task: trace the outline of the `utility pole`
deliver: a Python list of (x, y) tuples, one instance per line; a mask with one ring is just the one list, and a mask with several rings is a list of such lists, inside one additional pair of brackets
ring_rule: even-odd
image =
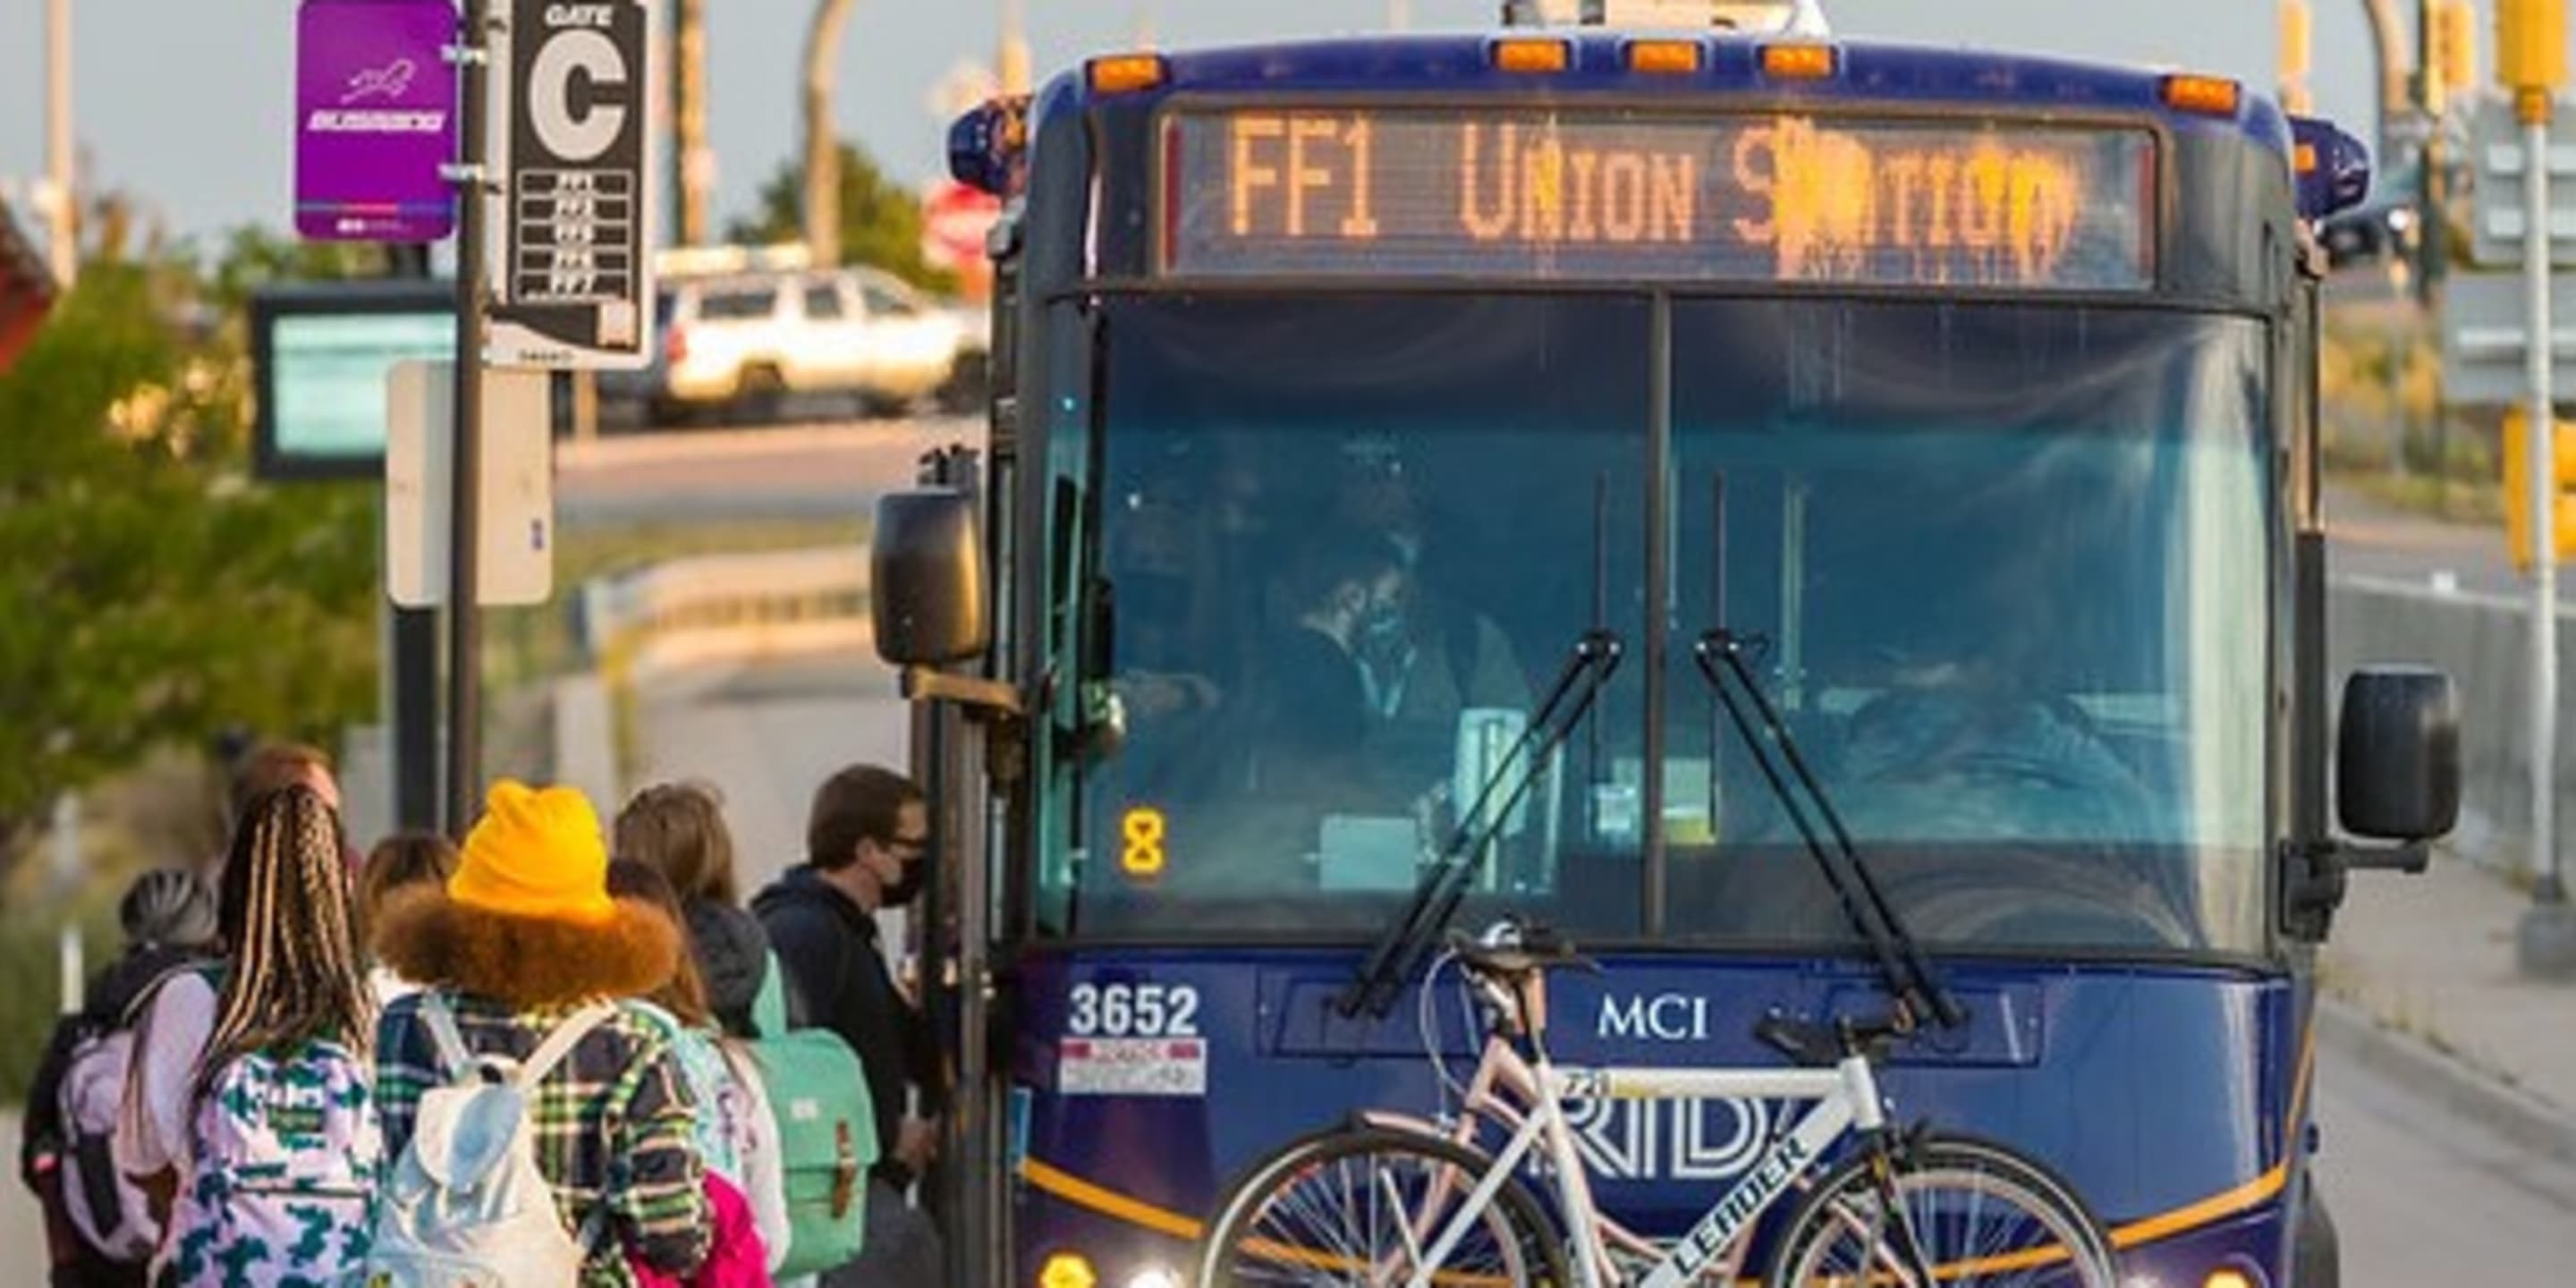
[(69, 291), (78, 275), (78, 210), (73, 93), (73, 38), (70, 0), (47, 0), (45, 87), (46, 100), (49, 242), (50, 268), (58, 290)]
[(813, 267), (832, 268), (840, 263), (840, 147), (832, 111), (842, 34), (854, 0), (818, 0), (805, 47), (802, 105), (804, 132), (804, 180), (803, 233)]
[(2517, 963), (2524, 974), (2546, 978), (2576, 978), (2576, 913), (2570, 910), (2555, 836), (2557, 780), (2558, 632), (2554, 343), (2551, 291), (2553, 259), (2548, 151), (2550, 126), (2566, 75), (2566, 0), (2500, 0), (2497, 8), (2496, 73), (2513, 100), (2524, 143), (2527, 420), (2533, 580), (2530, 619), (2530, 771), (2533, 895), (2517, 930)]
[(710, 234), (710, 211), (715, 162), (708, 136), (708, 106), (706, 0), (674, 0), (673, 146), (674, 189), (678, 196), (676, 244), (691, 246), (707, 244)]
[(2308, 79), (2311, 71), (2313, 14), (2308, 0), (2278, 0), (2279, 36), (2278, 69), (2278, 98), (2285, 111), (2302, 115), (2313, 112)]
[(1025, 28), (1025, 0), (1002, 0), (1001, 29), (996, 66), (999, 92), (1005, 96), (1023, 96), (1030, 93), (1032, 56)]
[(459, 38), (451, 53), (459, 72), (459, 162), (449, 173), (459, 188), (453, 409), (455, 436), (451, 458), (450, 573), (448, 587), (448, 738), (445, 780), (447, 831), (461, 840), (475, 818), (480, 774), (479, 723), (481, 667), (478, 557), (479, 553), (483, 362), (488, 297), (487, 264), (488, 113), (493, 0), (464, 0)]
[[(53, 875), (57, 900), (68, 910), (79, 891), (84, 866), (80, 829), (81, 815), (77, 793), (65, 791), (55, 797), (52, 825), (55, 847)], [(69, 1015), (82, 1011), (85, 1001), (86, 969), (78, 918), (66, 911), (59, 931), (58, 954), (60, 1014)]]
[(2419, 303), (2430, 317), (2438, 303), (2440, 282), (2448, 258), (2444, 131), (2447, 101), (2439, 52), (2444, 35), (2442, 7), (2437, 0), (2418, 0), (2418, 54), (2413, 77), (2417, 108), (2425, 131), (2419, 158), (2419, 228), (2417, 286)]
[(2392, 145), (2397, 136), (2396, 123), (2411, 101), (2410, 89), (2411, 67), (2407, 41), (2396, 6), (2398, 0), (2363, 0), (2373, 39), (2378, 83), (2378, 135), (2374, 152), (2383, 162), (2392, 155)]

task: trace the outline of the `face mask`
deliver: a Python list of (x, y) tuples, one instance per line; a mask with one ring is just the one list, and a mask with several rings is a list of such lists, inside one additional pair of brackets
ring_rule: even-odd
[(917, 901), (925, 888), (929, 856), (903, 864), (901, 880), (884, 888), (882, 896), (882, 907), (905, 907)]
[(1399, 660), (1409, 648), (1407, 620), (1401, 604), (1382, 599), (1364, 610), (1357, 626), (1355, 634), (1360, 652), (1375, 659)]

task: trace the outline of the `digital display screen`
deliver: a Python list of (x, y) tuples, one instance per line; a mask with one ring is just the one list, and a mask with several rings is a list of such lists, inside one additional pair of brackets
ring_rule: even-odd
[(1851, 283), (2048, 290), (2143, 290), (2154, 280), (2155, 141), (2146, 129), (1776, 115), (1689, 118), (1619, 110), (1228, 107), (1178, 110), (1165, 120), (1161, 268), (1171, 275), (1430, 277)]
[(451, 361), (455, 351), (455, 321), (452, 313), (287, 316), (277, 321), (272, 339), (276, 444), (282, 451), (299, 456), (357, 458), (371, 464), (380, 458), (386, 442), (387, 377), (395, 363), (407, 360)]

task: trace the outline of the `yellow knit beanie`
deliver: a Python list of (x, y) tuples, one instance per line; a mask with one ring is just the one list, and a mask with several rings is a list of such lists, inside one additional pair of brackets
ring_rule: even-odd
[(486, 812), (466, 838), (458, 866), (446, 886), (455, 903), (499, 914), (588, 925), (604, 924), (615, 915), (615, 905), (606, 887), (608, 859), (598, 818), (590, 802), (576, 789), (558, 786), (536, 789), (505, 778), (495, 783), (487, 797)]

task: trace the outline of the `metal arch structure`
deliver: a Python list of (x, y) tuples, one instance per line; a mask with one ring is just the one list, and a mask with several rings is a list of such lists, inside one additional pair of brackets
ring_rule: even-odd
[(2394, 121), (2413, 103), (2414, 51), (2396, 0), (2361, 0), (2372, 31), (2378, 83), (2378, 135), (2374, 154), (2385, 164)]

